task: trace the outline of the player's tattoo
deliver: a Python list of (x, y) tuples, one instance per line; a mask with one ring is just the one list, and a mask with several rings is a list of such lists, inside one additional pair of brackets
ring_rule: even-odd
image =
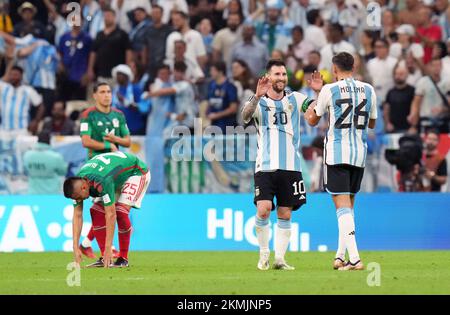
[(244, 105), (243, 109), (242, 110), (242, 117), (244, 122), (247, 123), (250, 121), (255, 111), (260, 98), (255, 95), (254, 95), (249, 98), (249, 99)]

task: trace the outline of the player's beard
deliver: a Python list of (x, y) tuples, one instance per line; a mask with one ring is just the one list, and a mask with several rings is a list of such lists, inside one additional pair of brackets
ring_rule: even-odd
[(284, 81), (275, 81), (277, 82), (273, 83), (272, 88), (275, 92), (279, 93), (283, 92), (286, 86), (286, 82)]

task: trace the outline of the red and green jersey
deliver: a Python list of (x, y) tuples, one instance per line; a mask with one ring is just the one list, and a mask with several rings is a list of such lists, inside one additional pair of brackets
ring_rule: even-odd
[(148, 166), (133, 154), (117, 151), (115, 152), (100, 154), (89, 160), (81, 168), (77, 175), (80, 177), (85, 178), (89, 181), (90, 193), (90, 197), (101, 197), (105, 206), (111, 205), (115, 203), (115, 194), (124, 184), (129, 177), (144, 175), (148, 170)]
[[(124, 114), (119, 110), (112, 107), (110, 113), (104, 113), (97, 110), (95, 106), (86, 109), (81, 115), (80, 136), (89, 135), (92, 139), (100, 142), (104, 142), (103, 137), (108, 134), (112, 134), (121, 137), (129, 136), (129, 132)], [(110, 149), (97, 151), (89, 149), (88, 152), (88, 157), (91, 158), (98, 154), (110, 152)]]

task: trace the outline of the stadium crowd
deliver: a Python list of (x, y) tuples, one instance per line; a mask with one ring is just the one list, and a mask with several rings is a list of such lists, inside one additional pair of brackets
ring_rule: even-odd
[[(89, 104), (93, 84), (100, 81), (109, 82), (113, 92), (113, 106), (124, 112), (131, 135), (160, 136), (168, 126), (183, 125), (193, 128), (195, 116), (224, 130), (226, 126), (243, 125), (239, 109), (254, 92), (256, 81), (264, 72), (264, 66), (269, 59), (283, 59), (287, 66), (290, 88), (315, 98), (314, 92), (305, 84), (314, 71), (320, 71), (326, 84), (332, 82), (331, 57), (338, 52), (345, 51), (354, 55), (356, 62), (355, 78), (372, 84), (376, 90), (381, 114), (375, 132), (369, 135), (369, 153), (374, 161), (381, 158), (379, 150), (383, 136), (390, 133), (422, 134), (426, 144), (439, 142), (440, 135), (449, 133), (450, 111), (450, 6), (448, 0), (266, 0), (81, 0), (78, 7), (68, 0), (0, 1), (0, 53), (2, 57), (0, 89), (0, 130), (36, 135), (43, 130), (54, 135), (79, 135), (79, 112)], [(423, 151), (433, 162), (424, 162), (425, 171), (410, 169), (415, 175), (420, 173), (433, 183), (433, 190), (439, 190), (447, 175), (445, 157), (430, 144)], [(302, 136), (311, 138), (312, 155), (319, 158), (325, 127), (311, 128), (303, 121)], [(312, 178), (320, 178), (320, 164), (311, 169)], [(321, 190), (320, 180), (315, 180), (311, 190)], [(424, 188), (409, 189), (399, 184), (402, 190), (419, 190)]]

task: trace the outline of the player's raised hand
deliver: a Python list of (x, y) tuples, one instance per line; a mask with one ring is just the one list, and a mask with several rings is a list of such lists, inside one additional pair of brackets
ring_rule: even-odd
[(323, 78), (319, 71), (314, 71), (312, 75), (311, 74), (311, 79), (307, 80), (307, 84), (316, 92), (319, 92), (323, 86)]
[(256, 97), (261, 97), (265, 95), (269, 89), (271, 85), (268, 75), (265, 75), (259, 79), (257, 84), (256, 93)]
[(80, 264), (82, 260), (82, 254), (79, 248), (77, 247), (78, 248), (74, 248), (74, 261), (77, 266), (80, 266)]
[(112, 253), (112, 249), (110, 248), (105, 248), (103, 260), (104, 266), (105, 268), (109, 268), (112, 263), (112, 257), (113, 257)]

